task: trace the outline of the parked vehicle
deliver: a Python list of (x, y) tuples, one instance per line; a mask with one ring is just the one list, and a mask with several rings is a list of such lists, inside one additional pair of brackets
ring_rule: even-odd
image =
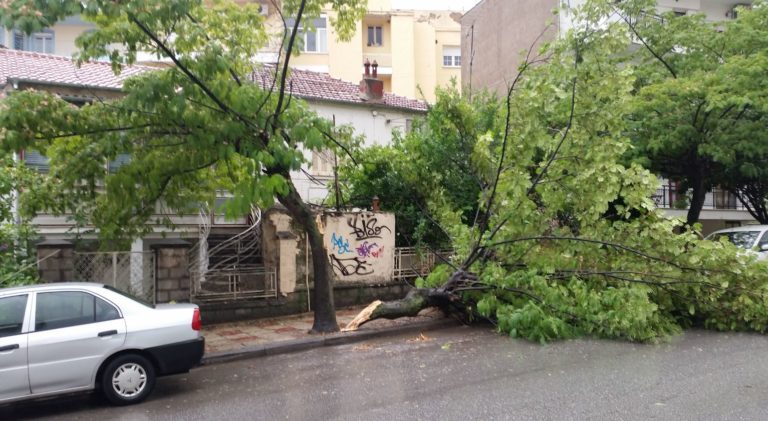
[(138, 403), (147, 397), (153, 389), (156, 377), (186, 372), (201, 361), (204, 350), (204, 338), (200, 335), (201, 321), (199, 307), (193, 304), (168, 304), (152, 306), (109, 286), (90, 283), (57, 283), (0, 289), (0, 403), (97, 388), (112, 403), (118, 405)]
[(758, 253), (758, 259), (760, 260), (768, 258), (768, 225), (747, 225), (739, 227), (725, 229), (713, 232), (704, 238), (708, 240), (718, 241), (722, 238), (726, 238), (730, 242), (738, 247)]

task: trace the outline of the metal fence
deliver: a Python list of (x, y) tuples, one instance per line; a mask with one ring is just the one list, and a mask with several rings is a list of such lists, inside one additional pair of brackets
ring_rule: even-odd
[(451, 250), (440, 250), (436, 252), (422, 250), (412, 247), (399, 247), (395, 249), (393, 279), (403, 279), (414, 278), (428, 275), (436, 265), (440, 263), (445, 259), (449, 259), (453, 253)]
[(190, 272), (191, 290), (192, 296), (196, 299), (204, 301), (233, 300), (248, 298), (272, 298), (277, 297), (276, 271), (262, 266), (245, 267), (208, 271), (203, 275), (199, 272)]
[(151, 252), (75, 252), (74, 257), (74, 281), (103, 283), (151, 302), (155, 301), (156, 278), (155, 267), (155, 254)]

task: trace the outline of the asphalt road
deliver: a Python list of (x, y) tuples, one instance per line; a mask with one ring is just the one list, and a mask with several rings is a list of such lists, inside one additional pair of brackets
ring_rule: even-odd
[(425, 338), (411, 335), (198, 368), (189, 374), (159, 380), (153, 395), (140, 406), (111, 408), (92, 395), (81, 395), (0, 407), (0, 419), (105, 420), (403, 420), (407, 419), (444, 420), (490, 419), (637, 420), (768, 420), (768, 339), (763, 335), (713, 333), (694, 330), (661, 345), (643, 345), (600, 340), (566, 341), (543, 346), (498, 335), (484, 328), (459, 327), (429, 332)]

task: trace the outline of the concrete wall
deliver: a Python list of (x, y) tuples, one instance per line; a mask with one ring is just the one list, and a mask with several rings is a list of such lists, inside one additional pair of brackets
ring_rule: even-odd
[[(517, 68), (523, 57), (521, 51), (528, 50), (537, 38), (556, 17), (552, 12), (558, 7), (559, 0), (484, 0), (464, 15), (461, 19), (461, 42), (462, 56), (461, 77), (462, 85), (475, 91), (486, 88), (505, 97), (508, 84), (517, 76)], [(550, 40), (558, 34), (556, 23), (547, 32), (542, 40)]]
[(392, 279), (394, 271), (395, 227), (395, 214), (385, 213), (361, 212), (359, 213), (347, 213), (341, 216), (325, 215), (323, 219), (324, 239), (327, 252), (338, 282), (349, 282), (354, 281), (370, 283), (388, 282)]

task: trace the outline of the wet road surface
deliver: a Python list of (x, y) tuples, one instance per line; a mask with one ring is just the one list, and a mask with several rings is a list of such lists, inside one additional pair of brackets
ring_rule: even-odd
[(415, 419), (466, 420), (470, 419), (711, 420), (768, 420), (768, 338), (762, 335), (732, 334), (691, 331), (662, 345), (645, 345), (599, 340), (564, 341), (543, 346), (498, 335), (483, 327), (460, 327), (429, 332), (424, 336), (410, 335), (204, 367), (183, 375), (159, 379), (154, 392), (144, 404), (128, 407), (112, 408), (92, 394), (84, 394), (0, 407), (0, 419), (99, 420), (396, 420)]

